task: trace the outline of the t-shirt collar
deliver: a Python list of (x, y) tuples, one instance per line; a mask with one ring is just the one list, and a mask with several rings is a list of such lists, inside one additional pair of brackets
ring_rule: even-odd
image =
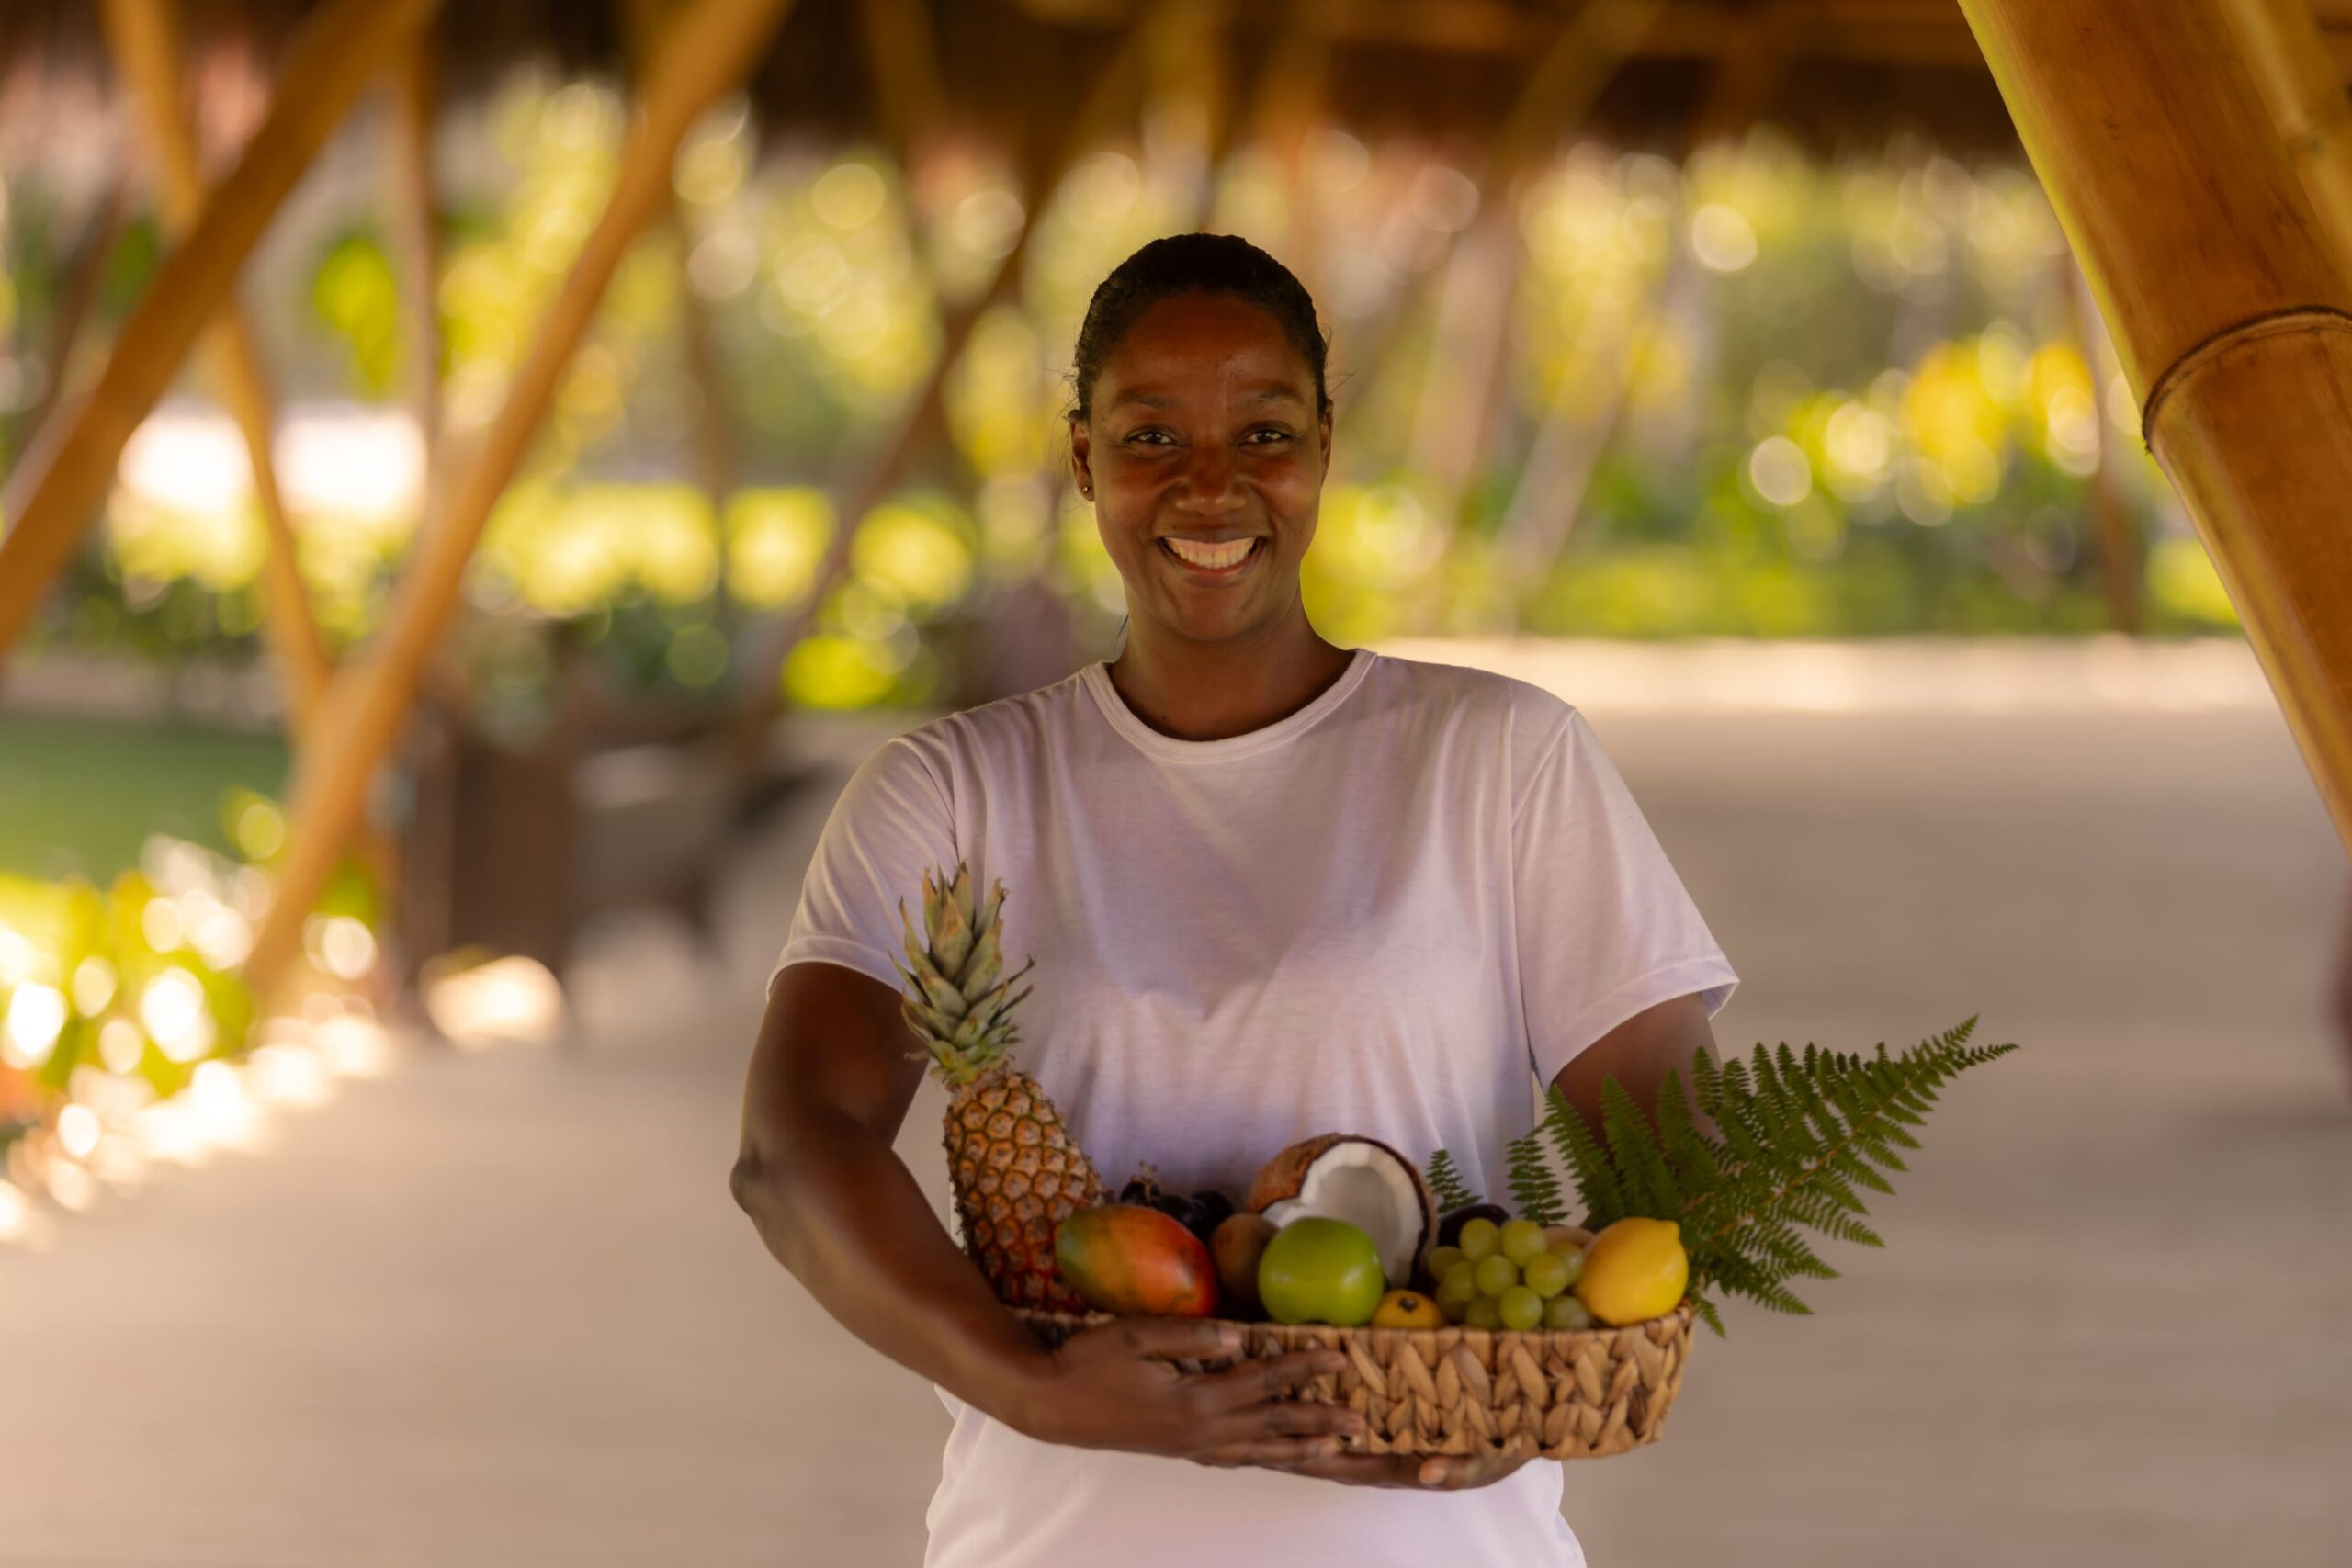
[(1377, 656), (1368, 648), (1351, 649), (1350, 662), (1336, 681), (1306, 706), (1272, 724), (1235, 736), (1211, 740), (1188, 740), (1164, 735), (1149, 727), (1129, 708), (1111, 680), (1107, 660), (1082, 666), (1080, 677), (1111, 727), (1144, 752), (1165, 760), (1186, 762), (1219, 761), (1250, 755), (1286, 743), (1337, 709), (1364, 680)]

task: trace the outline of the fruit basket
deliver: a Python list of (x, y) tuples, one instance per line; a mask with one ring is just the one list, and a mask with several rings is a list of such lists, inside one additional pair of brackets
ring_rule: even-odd
[[(1693, 1310), (1687, 1303), (1669, 1315), (1623, 1327), (1565, 1331), (1489, 1331), (1457, 1325), (1425, 1329), (1233, 1323), (1245, 1346), (1238, 1357), (1176, 1363), (1188, 1371), (1217, 1371), (1249, 1359), (1317, 1348), (1339, 1348), (1350, 1359), (1344, 1370), (1313, 1380), (1297, 1396), (1304, 1402), (1350, 1407), (1365, 1417), (1365, 1432), (1342, 1441), (1350, 1452), (1582, 1459), (1617, 1455), (1657, 1440), (1679, 1389), (1691, 1345)], [(1044, 1342), (1055, 1346), (1081, 1328), (1116, 1320), (1108, 1314), (1078, 1314), (1016, 1309)]]
[[(962, 1245), (998, 1295), (1048, 1346), (1121, 1315), (1214, 1322), (1241, 1336), (1238, 1354), (1175, 1363), (1194, 1373), (1309, 1349), (1341, 1350), (1346, 1364), (1286, 1397), (1360, 1413), (1365, 1430), (1341, 1440), (1350, 1452), (1575, 1459), (1612, 1456), (1657, 1440), (1680, 1384), (1697, 1320), (1723, 1332), (1717, 1295), (1737, 1295), (1776, 1312), (1806, 1312), (1789, 1281), (1836, 1277), (1799, 1232), (1876, 1247), (1859, 1190), (1883, 1192), (1942, 1083), (2015, 1047), (1968, 1045), (1973, 1019), (1898, 1056), (1760, 1047), (1745, 1062), (1694, 1050), (1688, 1080), (1670, 1071), (1647, 1110), (1612, 1077), (1601, 1084), (1598, 1128), (1555, 1087), (1535, 1128), (1505, 1147), (1510, 1209), (1478, 1198), (1441, 1147), (1423, 1170), (1401, 1151), (1363, 1133), (1325, 1132), (1295, 1143), (1266, 1162), (1238, 1202), (1216, 1188), (1188, 1195), (1160, 1191), (1150, 1164), (1114, 1198), (1042, 1087), (1011, 1062), (1023, 969), (1007, 974), (1001, 952), (1001, 885), (982, 900), (962, 865), (924, 878), (921, 931), (905, 910), (904, 1019), (950, 1091), (942, 1131)], [(1584, 1224), (1572, 1225), (1555, 1167), (1572, 1177)]]

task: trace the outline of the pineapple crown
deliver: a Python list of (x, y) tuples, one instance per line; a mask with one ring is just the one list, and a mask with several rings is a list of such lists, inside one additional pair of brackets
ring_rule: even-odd
[(1000, 1064), (1018, 1037), (1010, 1014), (1030, 989), (1012, 990), (1030, 964), (1007, 977), (1001, 951), (1002, 886), (994, 883), (985, 902), (977, 907), (968, 866), (959, 862), (951, 882), (943, 871), (926, 872), (922, 888), (923, 932), (918, 935), (902, 899), (899, 905), (908, 962), (894, 964), (905, 983), (902, 1014), (951, 1088), (961, 1086)]

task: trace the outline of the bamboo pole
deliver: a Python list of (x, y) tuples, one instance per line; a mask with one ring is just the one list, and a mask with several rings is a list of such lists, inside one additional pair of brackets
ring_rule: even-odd
[[(1586, 0), (1565, 26), (1552, 25), (1550, 39), (1480, 157), (1478, 184), (1485, 202), (1508, 201), (1512, 186), (1527, 165), (1551, 148), (1567, 130), (1584, 120), (1618, 71), (1653, 32), (1668, 8), (1663, 0)], [(1374, 374), (1390, 364), (1395, 343), (1417, 316), (1426, 289), (1442, 287), (1442, 264), (1398, 290), (1363, 338), (1365, 351), (1350, 357), (1368, 374), (1349, 378), (1334, 400), (1342, 414), (1364, 397)]]
[(1512, 310), (1525, 249), (1516, 217), (1507, 200), (1489, 198), (1443, 264), (1435, 308), (1430, 355), (1423, 365), (1421, 388), (1407, 446), (1408, 470), (1417, 478), (1432, 519), (1450, 532), (1457, 527), (1479, 464), (1490, 452), (1498, 378), (1517, 339)]
[(928, 141), (939, 131), (947, 97), (929, 0), (862, 0), (859, 10), (876, 101), (887, 141), (901, 169), (911, 175)]
[(420, 28), (400, 55), (391, 78), (390, 153), (395, 262), (405, 299), (410, 401), (426, 450), (426, 494), (431, 494), (441, 422), (441, 333), (437, 296), (441, 264), (438, 209), (435, 193), (432, 149), (436, 78), (430, 29)]
[(748, 73), (791, 0), (699, 0), (654, 60), (611, 195), (549, 309), (498, 413), (462, 473), (455, 475), (404, 571), (385, 628), (364, 659), (347, 666), (334, 683), (318, 741), (304, 746), (294, 781), (288, 842), (268, 912), (246, 963), (246, 975), (257, 993), (267, 995), (299, 949), (303, 923), (363, 812), (368, 785), (396, 736), (431, 649), (456, 604), (467, 564), (489, 513), (521, 464), (610, 280), (634, 239), (663, 209), (677, 148), (699, 114)]
[(91, 208), (62, 266), (64, 281), (42, 350), (43, 384), (38, 398), (24, 416), (20, 428), (36, 437), (56, 408), (63, 401), (70, 366), (95, 306), (126, 198), (126, 181), (119, 169)]
[(2342, 272), (2352, 276), (2352, 102), (2307, 0), (2222, 0), (2222, 7)]
[(189, 234), (166, 260), (122, 330), (97, 384), (42, 429), (0, 493), (0, 514), (12, 522), (0, 545), (0, 656), (31, 618), (47, 587), (66, 562), (110, 482), (122, 448), (168, 386), (198, 336), (229, 295), (242, 264), (309, 163), (389, 51), (430, 14), (439, 0), (330, 0), (308, 17), (286, 52), (270, 110)]
[[(1588, 323), (1578, 341), (1601, 368), (1604, 389), (1597, 408), (1579, 417), (1572, 386), (1560, 387), (1544, 412), (1496, 534), (1507, 577), (1522, 593), (1534, 592), (1549, 581), (1570, 547), (1600, 461), (1614, 443), (1629, 410), (1641, 345), (1686, 303), (1699, 277), (1684, 227), (1690, 212), (1686, 195), (1679, 195), (1670, 214), (1669, 259), (1621, 319), (1601, 327)], [(1746, 134), (1782, 81), (1797, 34), (1795, 7), (1786, 0), (1771, 0), (1747, 18), (1744, 48), (1729, 52), (1715, 68), (1705, 96), (1682, 136), (1676, 163), (1681, 168), (1708, 145)]]
[(1281, 183), (1288, 197), (1288, 219), (1280, 253), (1314, 296), (1322, 294), (1326, 271), (1327, 219), (1322, 193), (1309, 186), (1306, 174), (1311, 134), (1327, 115), (1332, 45), (1326, 19), (1332, 0), (1296, 0), (1267, 54), (1249, 135), (1255, 143), (1269, 150), (1282, 172)]
[(2112, 354), (2082, 270), (2071, 255), (2063, 259), (2062, 288), (2068, 334), (2091, 376), (2097, 445), (2095, 465), (2090, 479), (2088, 504), (2112, 628), (2133, 637), (2144, 630), (2143, 540), (2123, 492), (2119, 447), (2106, 408), (2104, 360)]
[[(272, 449), (276, 413), (251, 321), (232, 291), (209, 332), (206, 345), (215, 382), (243, 439), (267, 541), (261, 566), (266, 610), (262, 631), (283, 684), (290, 733), (300, 734), (325, 687), (331, 668), (300, 571), (297, 539), (279, 489)], [(159, 213), (168, 240), (184, 243), (202, 211), (205, 185), (181, 87), (181, 42), (173, 0), (102, 0), (101, 11), (115, 62), (140, 103), (155, 164)]]
[(2207, 0), (1961, 0), (2031, 159), (2094, 291), (2143, 413), (2143, 432), (2211, 553), (2341, 835), (2352, 846), (2352, 535), (2344, 527), (2343, 501), (2352, 486), (2352, 299), (2220, 11)]
[[(698, 403), (691, 433), (694, 475), (708, 503), (718, 539), (717, 568), (713, 589), (716, 625), (723, 635), (730, 633), (734, 622), (726, 531), (726, 506), (739, 481), (741, 468), (726, 392), (723, 365), (710, 312), (693, 283), (688, 264), (697, 239), (673, 186), (664, 195), (660, 222), (670, 239), (678, 308), (677, 324), (682, 367)], [(664, 0), (633, 0), (627, 13), (633, 78), (639, 92), (676, 9)]]

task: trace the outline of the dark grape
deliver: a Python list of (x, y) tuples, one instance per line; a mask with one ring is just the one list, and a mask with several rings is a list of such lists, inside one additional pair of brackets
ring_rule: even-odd
[(1123, 1204), (1148, 1204), (1151, 1194), (1150, 1186), (1141, 1179), (1133, 1179), (1120, 1191), (1117, 1201)]
[(1204, 1235), (1235, 1213), (1236, 1205), (1223, 1192), (1211, 1189), (1193, 1193), (1192, 1201), (1201, 1215), (1200, 1229)]
[(1197, 1234), (1199, 1227), (1199, 1214), (1197, 1207), (1191, 1199), (1174, 1193), (1161, 1193), (1150, 1200), (1148, 1205), (1175, 1219), (1188, 1230)]

